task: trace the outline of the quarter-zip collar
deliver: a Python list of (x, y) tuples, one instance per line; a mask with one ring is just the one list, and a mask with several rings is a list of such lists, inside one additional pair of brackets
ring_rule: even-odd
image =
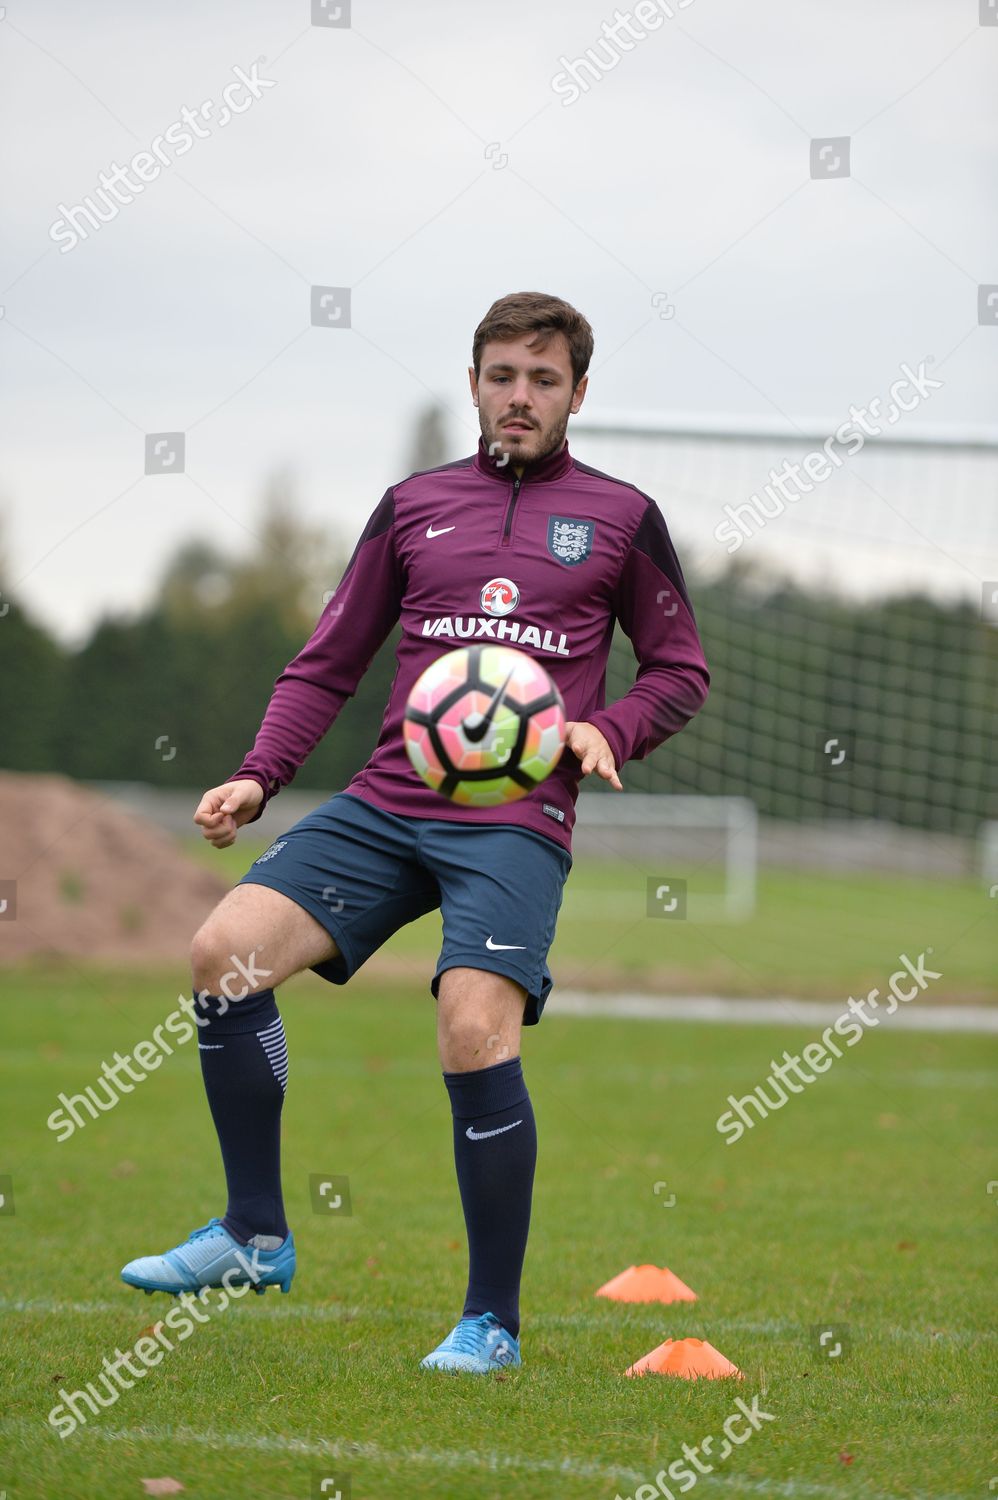
[[(549, 482), (563, 477), (574, 467), (574, 460), (569, 452), (567, 438), (562, 448), (538, 461), (525, 463), (522, 478), (523, 483)], [(501, 463), (502, 454), (491, 456), (482, 436), (479, 441), (478, 451), (475, 457), (474, 466), (478, 472), (507, 484), (517, 477), (511, 461)]]

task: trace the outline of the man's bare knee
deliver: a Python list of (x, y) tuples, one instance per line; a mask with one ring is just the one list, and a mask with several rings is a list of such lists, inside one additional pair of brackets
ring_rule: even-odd
[(293, 900), (267, 887), (248, 884), (234, 887), (211, 913), (193, 939), (191, 951), (192, 975), (195, 991), (240, 998), (266, 988), (274, 988), (290, 976), (338, 954), (337, 946), (321, 924)]
[(445, 1071), (469, 1071), (490, 1067), (518, 1055), (526, 990), (505, 976), (466, 968), (447, 970), (441, 977), (438, 1002), (438, 1040), (441, 1063)]

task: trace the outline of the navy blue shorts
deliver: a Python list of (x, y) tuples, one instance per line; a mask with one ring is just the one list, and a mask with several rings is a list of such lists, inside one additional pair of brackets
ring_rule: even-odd
[(506, 975), (527, 990), (524, 1023), (537, 1023), (554, 981), (546, 964), (572, 856), (553, 840), (514, 825), (487, 825), (393, 815), (352, 794), (338, 793), (302, 819), (258, 858), (239, 882), (265, 885), (291, 898), (326, 928), (342, 955), (314, 966), (314, 972), (332, 983), (344, 984), (397, 929), (436, 908), (442, 911), (443, 943), (430, 989), (436, 998), (441, 975), (450, 967), (470, 967)]

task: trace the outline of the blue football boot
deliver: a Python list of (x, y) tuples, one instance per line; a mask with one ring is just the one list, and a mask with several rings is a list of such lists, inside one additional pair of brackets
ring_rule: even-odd
[(280, 1285), (282, 1292), (288, 1293), (296, 1267), (296, 1257), (293, 1236), (290, 1232), (283, 1241), (277, 1236), (255, 1235), (244, 1247), (231, 1236), (218, 1218), (212, 1218), (207, 1225), (193, 1231), (185, 1242), (161, 1255), (140, 1257), (128, 1263), (120, 1273), (126, 1283), (151, 1293), (158, 1290), (177, 1295), (186, 1290), (196, 1294), (206, 1287), (252, 1285), (255, 1292), (262, 1295), (268, 1286)]
[(506, 1367), (522, 1365), (518, 1340), (506, 1331), (490, 1311), (477, 1317), (461, 1319), (440, 1345), (420, 1362), (420, 1368), (470, 1372), (484, 1374)]

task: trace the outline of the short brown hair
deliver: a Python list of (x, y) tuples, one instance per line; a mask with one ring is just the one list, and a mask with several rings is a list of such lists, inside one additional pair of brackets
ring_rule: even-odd
[(473, 344), (473, 362), (476, 380), (479, 376), (482, 351), (489, 341), (508, 341), (530, 332), (538, 333), (538, 339), (532, 342), (539, 351), (545, 347), (554, 333), (562, 332), (568, 342), (573, 373), (573, 389), (587, 373), (592, 358), (594, 342), (591, 326), (582, 314), (565, 301), (552, 295), (535, 292), (522, 292), (507, 295), (494, 302), (476, 329)]

